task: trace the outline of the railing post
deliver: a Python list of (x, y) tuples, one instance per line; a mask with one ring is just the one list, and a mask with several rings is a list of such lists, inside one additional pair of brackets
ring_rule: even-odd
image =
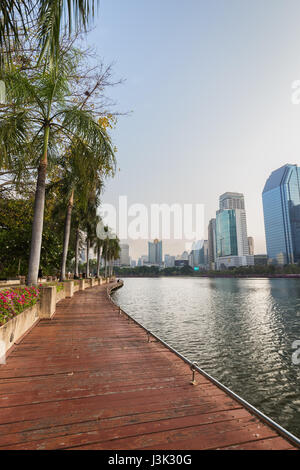
[(81, 291), (85, 290), (85, 279), (80, 279), (79, 282), (79, 290)]

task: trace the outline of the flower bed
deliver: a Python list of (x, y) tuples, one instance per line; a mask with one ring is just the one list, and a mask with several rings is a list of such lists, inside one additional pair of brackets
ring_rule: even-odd
[(1, 326), (14, 317), (36, 304), (39, 299), (39, 289), (36, 287), (26, 287), (24, 288), (20, 288), (8, 289), (0, 291), (0, 326)]

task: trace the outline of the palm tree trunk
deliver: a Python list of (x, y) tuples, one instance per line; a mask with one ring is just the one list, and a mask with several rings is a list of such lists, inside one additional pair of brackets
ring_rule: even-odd
[(77, 278), (79, 277), (79, 244), (80, 240), (79, 229), (78, 227), (76, 230), (76, 235), (75, 252), (75, 271), (74, 273)]
[(114, 266), (114, 259), (112, 259), (111, 275), (112, 276), (113, 276)]
[(43, 156), (39, 165), (37, 182), (34, 205), (34, 214), (32, 228), (32, 233), (30, 250), (29, 265), (27, 281), (27, 285), (37, 284), (41, 250), (43, 226), (45, 199), (46, 176), (47, 170), (47, 154), (49, 135), (49, 125), (46, 125), (44, 133), (44, 143)]
[(91, 240), (87, 239), (86, 244), (86, 251), (87, 249), (86, 257), (87, 261), (86, 262), (86, 278), (89, 278), (89, 257), (90, 245), (90, 241)]
[(64, 281), (66, 277), (66, 264), (68, 251), (70, 234), (71, 222), (72, 211), (73, 207), (74, 195), (74, 190), (73, 190), (70, 197), (68, 204), (66, 216), (65, 220), (64, 233), (63, 251), (62, 254), (61, 271), (60, 280)]
[(105, 279), (107, 276), (107, 255), (105, 255)]
[(100, 244), (97, 248), (97, 278), (101, 277), (100, 276), (100, 271), (101, 255), (101, 249)]

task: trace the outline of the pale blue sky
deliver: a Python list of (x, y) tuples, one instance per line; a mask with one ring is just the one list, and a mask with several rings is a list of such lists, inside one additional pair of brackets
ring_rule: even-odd
[[(286, 163), (300, 163), (300, 106), (291, 105), (291, 83), (300, 78), (300, 0), (100, 0), (100, 14), (95, 23), (95, 30), (89, 35), (88, 42), (95, 45), (99, 54), (106, 63), (114, 62), (115, 78), (123, 77), (126, 81), (123, 85), (110, 91), (119, 111), (133, 111), (131, 115), (120, 118), (113, 139), (118, 148), (118, 164), (120, 171), (115, 179), (107, 182), (103, 202), (116, 203), (119, 195), (127, 195), (130, 203), (205, 203), (206, 222), (215, 215), (219, 195), (227, 191), (244, 192), (247, 212), (248, 234), (254, 236), (257, 253), (265, 252), (264, 230), (261, 194), (266, 179), (272, 170)], [(133, 258), (147, 252), (146, 242), (132, 246)], [(164, 253), (177, 254), (183, 245), (169, 243), (164, 246)]]

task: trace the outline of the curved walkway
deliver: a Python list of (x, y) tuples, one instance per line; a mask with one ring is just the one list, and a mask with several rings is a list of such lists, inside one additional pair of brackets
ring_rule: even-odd
[(190, 368), (174, 354), (157, 342), (147, 343), (147, 334), (138, 326), (128, 321), (107, 298), (105, 285), (75, 293), (73, 298), (61, 301), (52, 320), (42, 320), (13, 351), (7, 360), (7, 364), (0, 366), (0, 449), (189, 449), (293, 449), (292, 445), (236, 402), (202, 376), (197, 375), (198, 386), (190, 386), (191, 374)]

